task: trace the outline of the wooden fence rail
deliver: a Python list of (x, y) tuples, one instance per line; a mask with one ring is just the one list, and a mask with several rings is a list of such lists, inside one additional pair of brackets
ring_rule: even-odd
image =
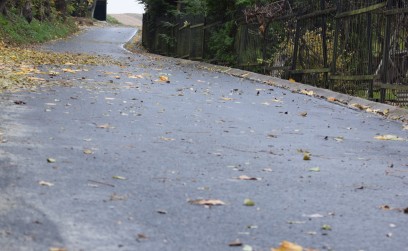
[[(283, 78), (292, 78), (300, 82), (378, 101), (408, 106), (408, 2), (404, 0), (335, 0), (309, 0), (308, 5), (295, 7), (292, 13), (286, 13), (268, 23), (267, 28), (261, 31), (259, 23), (245, 22), (245, 17), (237, 24), (234, 45), (236, 61), (234, 66)], [(223, 63), (211, 49), (210, 42), (212, 35), (222, 27), (222, 22), (215, 20), (209, 20), (205, 17), (191, 16), (180, 18), (151, 20), (146, 13), (143, 18), (143, 44), (149, 51), (170, 56), (195, 60)]]

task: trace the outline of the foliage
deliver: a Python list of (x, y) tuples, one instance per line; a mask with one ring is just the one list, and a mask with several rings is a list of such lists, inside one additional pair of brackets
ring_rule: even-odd
[(106, 20), (108, 23), (117, 25), (121, 24), (117, 19), (112, 16), (108, 15), (107, 16), (107, 20)]
[(224, 24), (219, 30), (213, 33), (210, 39), (209, 46), (210, 49), (215, 56), (216, 59), (222, 63), (227, 63), (225, 64), (233, 65), (236, 61), (236, 55), (234, 52), (234, 38), (236, 31), (236, 26), (234, 21), (229, 21)]
[(41, 22), (35, 19), (30, 23), (25, 20), (22, 16), (10, 13), (7, 18), (1, 15), (0, 16), (0, 25), (2, 28), (0, 31), (0, 36), (5, 40), (13, 43), (20, 44), (27, 44), (38, 43), (67, 36), (77, 30), (75, 23), (72, 19), (68, 19), (64, 21), (60, 20), (50, 21), (45, 21)]

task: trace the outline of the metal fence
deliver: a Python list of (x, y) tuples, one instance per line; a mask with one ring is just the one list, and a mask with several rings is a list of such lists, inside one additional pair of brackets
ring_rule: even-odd
[[(237, 24), (234, 41), (234, 48), (236, 56), (236, 66), (245, 69), (283, 78), (291, 78), (304, 83), (378, 101), (408, 106), (408, 0), (306, 0), (297, 6), (294, 2), (287, 11), (265, 25), (243, 18)], [(149, 51), (165, 55), (195, 60), (212, 61), (219, 61), (209, 45), (212, 34), (221, 27), (222, 21), (211, 21), (203, 17), (186, 17), (170, 20), (151, 20), (145, 13), (143, 27), (143, 44)]]

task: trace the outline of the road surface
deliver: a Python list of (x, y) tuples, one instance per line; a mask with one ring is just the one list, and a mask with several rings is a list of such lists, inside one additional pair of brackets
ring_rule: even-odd
[[(132, 54), (121, 47), (135, 32), (133, 28), (106, 27), (92, 29), (69, 40), (47, 44), (45, 50), (83, 52), (110, 56), (122, 62), (122, 66), (81, 66), (76, 73), (62, 74), (54, 78), (64, 82), (71, 81), (72, 85), (41, 88), (34, 92), (6, 93), (0, 95), (0, 168), (0, 242), (1, 250), (128, 250), (269, 250), (285, 240), (318, 250), (408, 250), (408, 180), (407, 131), (402, 123), (302, 94), (198, 67), (185, 61), (146, 54)], [(394, 135), (404, 140), (378, 140), (375, 136)]]

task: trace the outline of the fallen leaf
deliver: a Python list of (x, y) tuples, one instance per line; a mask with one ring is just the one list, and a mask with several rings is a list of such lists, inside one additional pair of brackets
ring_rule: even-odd
[(303, 160), (307, 161), (310, 160), (311, 160), (311, 156), (310, 153), (305, 152), (303, 156)]
[(148, 239), (148, 238), (144, 233), (140, 233), (138, 234), (137, 235), (137, 239), (142, 240)]
[(305, 117), (309, 114), (307, 112), (303, 112), (298, 115)]
[(114, 128), (108, 124), (100, 124), (102, 125), (97, 125), (97, 128), (105, 129)]
[(126, 180), (126, 178), (122, 176), (112, 176), (113, 179), (124, 180)]
[(292, 83), (293, 83), (297, 82), (292, 78), (289, 78), (288, 81)]
[(54, 186), (54, 184), (50, 182), (43, 181), (39, 181), (38, 184), (42, 186), (48, 186), (49, 187)]
[(56, 159), (52, 158), (47, 158), (47, 162), (50, 163), (55, 163), (56, 161)]
[(265, 168), (263, 169), (262, 170), (262, 171), (267, 172), (272, 172), (273, 171), (272, 168)]
[(166, 76), (163, 75), (159, 77), (159, 81), (170, 83), (169, 78)]
[(247, 206), (255, 206), (255, 202), (252, 200), (247, 198), (247, 199), (244, 200), (244, 205)]
[(82, 153), (87, 154), (93, 154), (93, 151), (90, 149), (86, 149), (82, 151), (84, 152)]
[(314, 168), (310, 168), (309, 171), (314, 172), (320, 172), (320, 168), (318, 167), (312, 167)]
[(143, 75), (129, 75), (128, 78), (135, 79), (143, 79), (144, 78)]
[(329, 97), (326, 99), (330, 102), (335, 102), (339, 100), (333, 97)]
[(333, 138), (338, 142), (342, 142), (344, 139), (345, 138), (340, 136), (338, 137)]
[(234, 241), (229, 243), (228, 246), (233, 247), (238, 247), (243, 245), (243, 243), (239, 240), (238, 239)]
[(236, 177), (236, 179), (243, 180), (260, 180), (260, 178), (251, 177), (244, 175), (240, 175), (242, 176)]
[(253, 251), (253, 248), (249, 245), (243, 245), (245, 246), (241, 249), (244, 251)]
[(325, 224), (320, 228), (323, 230), (329, 231), (333, 229), (332, 228), (330, 225)]
[(354, 103), (349, 106), (362, 110), (365, 110), (369, 108), (369, 106), (362, 105), (360, 104)]
[(294, 243), (287, 241), (283, 241), (279, 244), (281, 245), (277, 248), (272, 248), (271, 251), (302, 251), (303, 249), (304, 248)]
[(233, 98), (223, 97), (220, 99), (226, 101), (230, 101), (235, 100)]
[(110, 196), (110, 200), (113, 201), (127, 200), (127, 196), (122, 196), (115, 193), (114, 193)]
[(48, 249), (50, 250), (48, 251), (67, 251), (67, 249), (66, 248), (56, 247), (52, 247)]
[(202, 205), (211, 206), (224, 205), (226, 204), (222, 201), (217, 199), (199, 199), (195, 200), (189, 200), (189, 203), (196, 205)]
[(380, 140), (384, 140), (399, 141), (403, 141), (404, 139), (399, 137), (395, 135), (392, 135), (388, 134), (386, 135), (382, 135), (376, 136), (373, 138)]
[(158, 212), (156, 213), (163, 214), (167, 214), (167, 211), (162, 209), (160, 209), (156, 211)]
[(160, 139), (164, 141), (173, 141), (176, 139), (172, 138), (161, 137)]
[(314, 218), (323, 218), (324, 216), (320, 214), (316, 213), (317, 214), (303, 215), (303, 217)]
[(300, 93), (303, 94), (310, 96), (313, 96), (314, 94), (314, 92), (312, 91), (305, 90), (301, 90)]

